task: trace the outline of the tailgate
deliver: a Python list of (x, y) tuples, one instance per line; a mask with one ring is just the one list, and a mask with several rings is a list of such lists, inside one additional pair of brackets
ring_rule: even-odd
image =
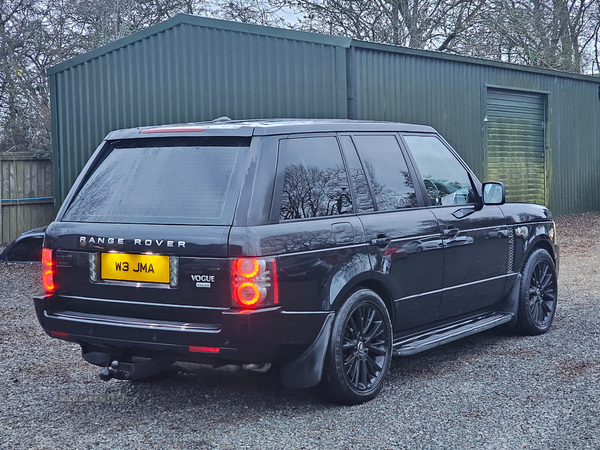
[(135, 225), (64, 223), (54, 223), (48, 228), (45, 246), (53, 249), (56, 266), (55, 279), (56, 289), (49, 311), (68, 311), (86, 314), (164, 321), (210, 323), (217, 321), (221, 311), (230, 307), (230, 267), (227, 255), (227, 243), (230, 226), (183, 226)]

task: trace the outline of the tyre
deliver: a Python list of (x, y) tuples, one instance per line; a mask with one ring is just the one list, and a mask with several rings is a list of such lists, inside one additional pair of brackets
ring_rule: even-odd
[(318, 388), (321, 397), (335, 403), (351, 405), (362, 403), (372, 399), (379, 393), (388, 374), (392, 356), (392, 328), (389, 313), (382, 299), (373, 290), (361, 289), (350, 294), (346, 301), (336, 315), (325, 360), (322, 380)]
[(537, 249), (529, 257), (522, 271), (522, 275), (516, 328), (520, 333), (528, 335), (537, 335), (545, 333), (550, 327), (555, 314), (557, 298), (557, 276), (554, 261), (548, 252), (543, 249)]

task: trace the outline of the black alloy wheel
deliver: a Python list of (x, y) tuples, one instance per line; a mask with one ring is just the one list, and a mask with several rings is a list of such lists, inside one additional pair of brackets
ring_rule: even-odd
[(555, 314), (557, 298), (557, 276), (553, 259), (545, 249), (538, 249), (532, 253), (524, 267), (522, 275), (520, 298), (517, 322), (517, 327), (523, 334), (535, 335), (544, 333), (549, 329)]
[(533, 271), (530, 284), (529, 294), (530, 300), (531, 316), (539, 327), (546, 326), (554, 310), (554, 304), (556, 300), (554, 285), (554, 278), (551, 272), (550, 264), (543, 260), (538, 262)]
[(377, 380), (378, 376), (382, 373), (386, 355), (386, 349), (389, 344), (386, 340), (384, 326), (384, 320), (380, 311), (370, 304), (362, 304), (351, 314), (346, 325), (343, 340), (343, 361), (346, 377), (356, 390), (369, 390)]
[(379, 392), (388, 373), (392, 355), (392, 330), (388, 311), (382, 299), (375, 293), (367, 289), (360, 289), (350, 295), (338, 313), (334, 323), (320, 387), (321, 394), (328, 400), (344, 404), (357, 404), (374, 398)]

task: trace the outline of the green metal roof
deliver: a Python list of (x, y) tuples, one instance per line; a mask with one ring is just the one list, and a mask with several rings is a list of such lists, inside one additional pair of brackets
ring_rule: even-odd
[(242, 23), (220, 20), (184, 14), (180, 14), (165, 21), (129, 35), (125, 37), (46, 69), (49, 76), (94, 59), (108, 53), (155, 35), (182, 24), (194, 25), (208, 28), (287, 39), (298, 41), (335, 46), (349, 49), (352, 39), (346, 38), (292, 30)]
[(521, 71), (530, 73), (561, 77), (597, 83), (600, 84), (599, 76), (583, 75), (560, 71), (497, 61), (480, 58), (463, 56), (428, 50), (422, 50), (399, 46), (366, 42), (352, 39), (351, 47), (388, 52), (420, 57), (437, 59), (491, 67), (504, 69)]
[(160, 23), (83, 54), (51, 67), (47, 69), (47, 74), (51, 75), (93, 59), (174, 27), (181, 24), (186, 24), (237, 32), (329, 45), (345, 48), (353, 47), (397, 53), (408, 55), (466, 63), (554, 76), (590, 81), (600, 84), (600, 77), (594, 76), (582, 75), (491, 60), (480, 58), (463, 56), (440, 52), (414, 49), (406, 47), (366, 42), (349, 38), (264, 26), (227, 21), (184, 14), (180, 14), (172, 18)]

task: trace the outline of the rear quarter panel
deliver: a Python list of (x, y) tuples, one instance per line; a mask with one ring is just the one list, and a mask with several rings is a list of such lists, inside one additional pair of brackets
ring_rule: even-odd
[(333, 309), (336, 299), (344, 295), (353, 285), (372, 276), (370, 262), (362, 225), (356, 216), (336, 216), (324, 218), (286, 222), (261, 226), (241, 228), (233, 227), (230, 234), (230, 256), (277, 256), (279, 295), (281, 306), (287, 311), (319, 311)]

